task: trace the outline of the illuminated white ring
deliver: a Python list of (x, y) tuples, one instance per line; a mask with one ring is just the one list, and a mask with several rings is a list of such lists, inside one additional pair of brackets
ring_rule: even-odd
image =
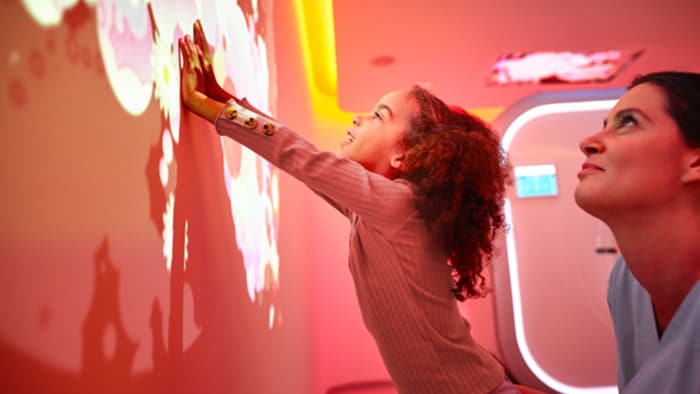
[[(524, 330), (522, 306), (514, 232), (515, 227), (512, 220), (511, 202), (506, 197), (504, 208), (506, 224), (510, 230), (506, 232), (506, 244), (515, 331), (516, 341), (518, 348), (527, 366), (538, 379), (551, 388), (559, 392), (575, 394), (612, 394), (618, 392), (616, 386), (579, 387), (568, 385), (558, 380), (546, 372), (534, 358), (527, 343)], [(545, 104), (531, 108), (520, 115), (509, 125), (505, 132), (501, 144), (506, 153), (515, 136), (522, 127), (536, 118), (541, 116), (565, 113), (582, 112), (611, 109), (618, 100), (601, 100)]]

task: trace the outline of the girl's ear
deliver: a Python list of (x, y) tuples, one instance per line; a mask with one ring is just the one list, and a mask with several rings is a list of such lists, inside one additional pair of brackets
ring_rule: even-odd
[(390, 166), (394, 169), (400, 172), (403, 172), (404, 168), (403, 162), (405, 157), (405, 152), (403, 151), (396, 151), (392, 156), (390, 160)]
[(697, 148), (690, 151), (688, 155), (687, 164), (684, 172), (681, 178), (681, 182), (685, 184), (698, 182), (696, 183), (700, 184), (700, 148)]

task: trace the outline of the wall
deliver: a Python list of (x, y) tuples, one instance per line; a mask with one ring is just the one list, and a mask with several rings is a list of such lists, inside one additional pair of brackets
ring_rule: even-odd
[[(310, 393), (311, 355), (307, 231), (297, 231), (304, 222), (305, 191), (234, 146), (224, 146), (208, 125), (179, 108), (175, 57), (168, 44), (188, 30), (196, 15), (203, 15), (205, 26), (219, 26), (216, 37), (258, 32), (277, 16), (270, 4), (263, 4), (256, 24), (245, 24), (255, 15), (250, 3), (218, 10), (208, 2), (200, 10), (195, 2), (150, 2), (155, 16), (147, 15), (145, 2), (131, 2), (117, 14), (113, 1), (78, 3), (65, 9), (47, 4), (35, 5), (33, 17), (20, 2), (1, 2), (0, 19), (4, 32), (0, 47), (0, 122), (3, 136), (0, 205), (0, 364), (0, 386), (7, 393), (149, 392), (248, 393)], [(275, 109), (275, 69), (269, 75), (241, 60), (241, 73), (255, 72), (253, 81), (269, 77), (270, 95), (255, 96), (237, 84), (240, 92)], [(153, 45), (158, 41), (147, 26), (156, 26), (166, 46)], [(251, 56), (267, 50), (257, 41), (251, 41)], [(243, 190), (243, 208), (233, 202)], [(275, 56), (272, 35), (264, 38)], [(237, 76), (232, 74), (225, 82), (230, 87)], [(252, 219), (233, 215), (253, 212)], [(242, 233), (254, 243), (244, 246)], [(279, 187), (279, 201), (275, 196), (275, 181)], [(218, 65), (226, 68), (226, 59), (220, 59)]]

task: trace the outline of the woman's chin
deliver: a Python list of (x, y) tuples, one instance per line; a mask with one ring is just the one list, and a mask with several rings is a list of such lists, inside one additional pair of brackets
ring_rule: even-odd
[(598, 217), (602, 203), (599, 192), (594, 194), (592, 190), (588, 190), (580, 185), (575, 189), (574, 195), (574, 199), (577, 205), (583, 210), (593, 216)]

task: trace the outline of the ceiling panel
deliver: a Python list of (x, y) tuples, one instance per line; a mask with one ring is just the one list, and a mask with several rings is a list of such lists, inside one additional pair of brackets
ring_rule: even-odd
[[(340, 107), (346, 111), (357, 112), (369, 110), (383, 94), (391, 90), (407, 87), (417, 82), (427, 83), (431, 90), (450, 103), (470, 108), (502, 107), (535, 92), (625, 86), (636, 74), (663, 69), (677, 69), (700, 71), (700, 0), (639, 1), (591, 0), (587, 1), (519, 0), (468, 1), (448, 0), (421, 1), (359, 0), (337, 0), (333, 2), (338, 72), (338, 91)], [(645, 53), (610, 82), (568, 84), (489, 86), (485, 82), (492, 66), (501, 54), (513, 52), (552, 51), (600, 51), (609, 49), (626, 50), (644, 49)], [(378, 57), (393, 58), (394, 62), (388, 65), (375, 65), (372, 60)]]

